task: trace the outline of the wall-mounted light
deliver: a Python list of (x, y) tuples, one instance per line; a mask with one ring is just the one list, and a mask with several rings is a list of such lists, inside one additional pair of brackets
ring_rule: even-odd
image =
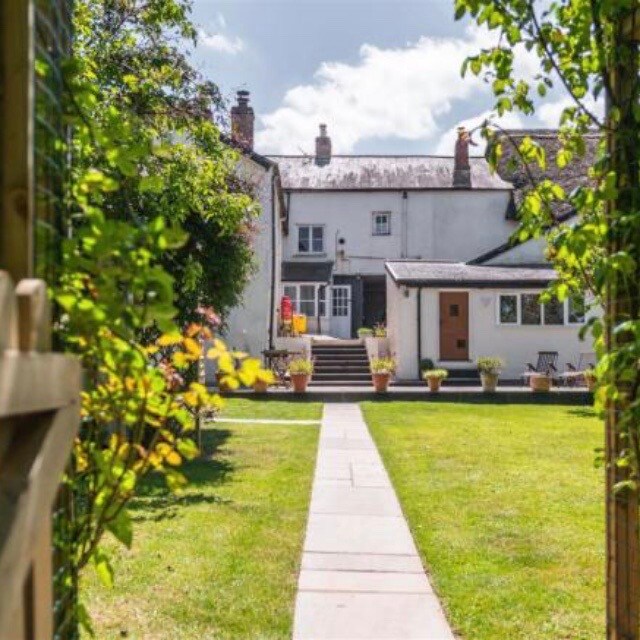
[(406, 286), (404, 286), (402, 290), (403, 294), (405, 298), (409, 298), (410, 294), (410, 291), (408, 287)]

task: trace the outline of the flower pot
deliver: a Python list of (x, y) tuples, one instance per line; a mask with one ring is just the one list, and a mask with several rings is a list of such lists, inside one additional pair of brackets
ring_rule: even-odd
[(387, 391), (390, 379), (390, 373), (372, 373), (372, 379), (375, 390), (378, 393), (384, 393)]
[(592, 376), (586, 376), (584, 377), (586, 384), (587, 388), (589, 392), (594, 392), (596, 388), (597, 382), (596, 378)]
[(550, 392), (552, 380), (550, 376), (542, 374), (535, 374), (530, 376), (529, 381), (530, 386), (533, 392)]
[(482, 386), (484, 392), (496, 392), (499, 374), (495, 373), (481, 372), (480, 374)]
[(434, 393), (439, 392), (442, 380), (438, 377), (428, 377), (426, 380), (429, 387), (430, 391)]
[(305, 393), (310, 379), (310, 375), (302, 373), (291, 373), (290, 375), (294, 393)]
[(268, 384), (266, 381), (262, 380), (256, 380), (253, 385), (254, 392), (257, 393), (262, 394), (267, 393), (268, 389)]

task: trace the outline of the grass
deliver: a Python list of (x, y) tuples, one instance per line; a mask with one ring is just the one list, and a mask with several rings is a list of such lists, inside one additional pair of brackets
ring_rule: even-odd
[(322, 413), (322, 403), (292, 399), (287, 401), (240, 398), (225, 398), (225, 406), (220, 415), (225, 418), (246, 418), (300, 420), (320, 420)]
[(363, 404), (365, 415), (399, 496), (421, 554), (454, 629), (467, 640), (588, 640), (604, 637), (604, 499), (603, 472), (594, 467), (594, 449), (602, 445), (602, 425), (589, 410), (580, 407), (384, 402)]
[[(82, 586), (100, 640), (122, 637), (159, 640), (216, 640), (257, 638), (282, 639), (291, 637), (293, 607), (319, 429), (314, 426), (243, 425), (226, 423), (219, 429), (207, 428), (204, 432), (205, 449), (214, 455), (188, 464), (185, 469), (191, 484), (180, 498), (168, 495), (157, 480), (148, 482), (132, 505), (135, 522), (133, 548), (129, 551), (113, 544), (116, 586), (110, 590), (100, 585), (89, 567)], [(233, 400), (235, 414), (243, 412)], [(308, 411), (294, 413), (302, 419)]]

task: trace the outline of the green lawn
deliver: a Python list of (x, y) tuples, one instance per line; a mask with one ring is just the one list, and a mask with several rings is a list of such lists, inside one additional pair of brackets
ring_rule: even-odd
[(577, 407), (393, 402), (387, 403), (363, 403), (365, 415), (391, 476), (421, 553), (454, 628), (466, 640), (579, 640), (604, 638), (604, 499), (603, 472), (594, 467), (594, 449), (602, 445), (603, 428), (590, 410)]
[[(134, 544), (131, 552), (114, 544), (116, 588), (107, 589), (98, 584), (90, 567), (86, 573), (83, 588), (100, 640), (123, 637), (154, 640), (182, 640), (270, 638), (285, 639), (291, 635), (294, 600), (319, 429), (314, 426), (237, 425), (225, 422), (220, 428), (204, 430), (205, 449), (214, 455), (187, 465), (186, 471), (191, 483), (181, 498), (168, 495), (156, 481), (148, 483), (134, 505)], [(250, 418), (255, 412), (243, 412), (233, 400), (234, 412)], [(305, 418), (311, 413), (307, 409), (286, 415)]]
[(310, 402), (293, 398), (287, 401), (273, 400), (266, 401), (258, 399), (236, 398), (230, 397), (225, 399), (225, 406), (219, 416), (226, 418), (248, 418), (271, 419), (302, 420), (320, 420), (322, 413), (322, 402)]

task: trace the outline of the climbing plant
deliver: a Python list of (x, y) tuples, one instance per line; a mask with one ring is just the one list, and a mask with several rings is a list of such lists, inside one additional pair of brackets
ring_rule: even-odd
[[(496, 34), (495, 44), (464, 61), (463, 73), (484, 77), (492, 86), (497, 116), (515, 110), (527, 115), (534, 113), (536, 101), (555, 89), (565, 101), (558, 123), (558, 152), (552, 159), (531, 136), (515, 143), (492, 122), (486, 122), (482, 132), (490, 140), (489, 155), (494, 167), (500, 160), (505, 145), (514, 145), (517, 158), (529, 178), (530, 188), (520, 208), (520, 240), (547, 235), (549, 256), (560, 276), (548, 294), (563, 298), (576, 292), (590, 291), (595, 309), (605, 309), (590, 320), (587, 329), (594, 339), (599, 358), (596, 404), (607, 423), (605, 457), (607, 465), (608, 565), (607, 633), (609, 638), (638, 638), (638, 600), (640, 567), (638, 563), (638, 486), (640, 475), (640, 160), (638, 81), (638, 42), (640, 38), (640, 19), (637, 0), (566, 0), (543, 3), (530, 0), (455, 0), (456, 18), (469, 17)], [(570, 170), (571, 164), (586, 153), (586, 137), (595, 133), (601, 137), (597, 152), (584, 184), (569, 194), (556, 182), (543, 176), (548, 163), (553, 162), (562, 170)], [(515, 62), (522, 54), (537, 56), (540, 70), (531, 78), (518, 74)], [(558, 224), (552, 212), (561, 203), (568, 205), (576, 216), (565, 224)], [(602, 105), (606, 103), (606, 116), (600, 116)]]

